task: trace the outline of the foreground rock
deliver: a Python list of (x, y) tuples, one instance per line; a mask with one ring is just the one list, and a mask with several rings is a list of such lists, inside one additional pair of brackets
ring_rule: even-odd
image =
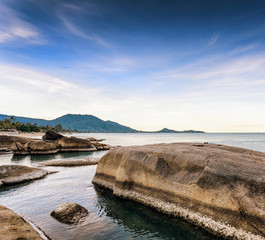
[(84, 159), (67, 159), (55, 160), (51, 160), (40, 163), (41, 166), (66, 166), (70, 167), (73, 166), (78, 166), (93, 165), (98, 164), (99, 160), (100, 159), (94, 159), (86, 158)]
[(111, 189), (115, 195), (137, 201), (155, 208), (159, 211), (181, 217), (192, 223), (220, 236), (237, 239), (264, 239), (265, 231), (265, 153), (258, 152), (239, 148), (209, 144), (174, 143), (129, 147), (119, 147), (112, 149), (100, 159), (93, 181), (96, 185)]
[(33, 228), (31, 224), (11, 210), (1, 205), (0, 206), (0, 239), (3, 240), (17, 240), (21, 239), (34, 240), (40, 240), (47, 239), (44, 234), (43, 234), (35, 228), (36, 229)]
[(63, 223), (70, 224), (77, 224), (87, 216), (89, 215), (89, 212), (83, 207), (75, 203), (64, 203), (56, 208), (56, 209), (52, 211), (51, 216)]
[(29, 181), (42, 178), (48, 174), (48, 171), (47, 171), (43, 169), (34, 168), (20, 165), (4, 165), (0, 166), (0, 188), (2, 184), (3, 185), (10, 185)]

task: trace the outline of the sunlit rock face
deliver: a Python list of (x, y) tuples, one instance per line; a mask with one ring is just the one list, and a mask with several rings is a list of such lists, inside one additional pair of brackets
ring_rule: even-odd
[(153, 207), (162, 212), (182, 217), (192, 223), (218, 235), (240, 239), (264, 239), (265, 231), (265, 153), (227, 146), (211, 144), (173, 143), (128, 147), (118, 147), (112, 149), (100, 159), (93, 183), (112, 190), (115, 195), (134, 200)]
[(49, 239), (47, 238), (42, 236), (31, 226), (29, 222), (28, 222), (20, 216), (11, 210), (1, 205), (0, 206), (0, 217), (1, 221), (0, 234), (0, 239), (3, 240), (24, 239), (31, 240), (38, 240)]

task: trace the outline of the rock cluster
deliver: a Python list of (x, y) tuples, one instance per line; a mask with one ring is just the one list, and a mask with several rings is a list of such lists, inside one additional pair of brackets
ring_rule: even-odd
[(89, 212), (83, 207), (75, 203), (64, 203), (51, 212), (51, 216), (63, 223), (70, 224), (76, 224), (78, 223), (87, 216), (89, 215)]
[(181, 217), (192, 223), (218, 235), (231, 239), (264, 239), (265, 233), (265, 153), (245, 149), (212, 144), (173, 143), (128, 147), (118, 147), (112, 149), (100, 159), (96, 173), (93, 179), (93, 183), (112, 190), (115, 195), (137, 201), (168, 214)]
[(88, 151), (107, 150), (111, 147), (103, 143), (95, 142), (91, 143), (89, 140), (72, 137), (69, 138), (55, 132), (51, 131), (47, 131), (47, 133), (43, 136), (43, 140), (29, 140), (24, 144), (18, 141), (13, 143), (12, 148), (14, 154), (17, 155), (40, 154), (51, 154), (61, 152), (69, 152)]

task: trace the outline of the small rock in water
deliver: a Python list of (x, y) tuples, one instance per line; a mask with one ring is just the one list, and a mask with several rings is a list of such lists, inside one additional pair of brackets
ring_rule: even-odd
[(59, 206), (54, 210), (52, 211), (51, 216), (63, 223), (70, 224), (76, 224), (85, 217), (89, 215), (89, 214), (88, 210), (81, 206), (75, 203), (63, 203), (63, 204)]

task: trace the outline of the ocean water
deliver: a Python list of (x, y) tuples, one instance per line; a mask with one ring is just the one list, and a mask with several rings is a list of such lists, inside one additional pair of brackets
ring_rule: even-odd
[[(4, 205), (33, 222), (47, 234), (51, 239), (81, 239), (151, 239), (169, 239), (206, 240), (215, 239), (215, 237), (198, 228), (194, 227), (180, 219), (161, 214), (152, 209), (131, 201), (118, 198), (112, 195), (110, 191), (98, 188), (91, 183), (93, 177), (97, 166), (72, 167), (45, 167), (45, 169), (52, 171), (59, 171), (58, 173), (52, 174), (42, 179), (31, 182), (3, 188), (0, 191), (0, 204)], [(265, 134), (253, 133), (244, 133), (228, 134), (224, 133), (186, 134), (116, 134), (104, 133), (90, 134), (85, 133), (72, 135), (83, 138), (92, 137), (106, 139), (104, 142), (111, 145), (139, 145), (157, 143), (182, 142), (205, 142), (223, 144), (251, 149), (265, 152)], [(87, 208), (90, 213), (89, 217), (81, 225), (74, 226), (63, 224), (52, 218), (50, 214), (57, 206), (65, 202), (75, 202)], [(100, 151), (91, 153), (69, 153), (40, 156), (26, 156), (0, 155), (0, 164), (20, 164), (37, 167), (40, 162), (51, 159), (74, 158), (91, 157), (95, 158), (103, 156), (106, 151)]]

